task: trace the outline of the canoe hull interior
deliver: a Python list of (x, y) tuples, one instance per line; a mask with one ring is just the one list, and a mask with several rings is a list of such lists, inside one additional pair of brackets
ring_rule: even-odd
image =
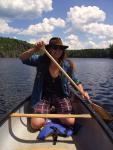
[[(66, 138), (60, 137), (58, 137), (58, 141), (56, 145), (53, 145), (53, 142), (52, 137), (48, 137), (45, 141), (40, 141), (36, 140), (37, 134), (38, 136), (38, 131), (36, 132), (32, 132), (30, 128), (30, 124), (28, 127), (28, 120), (25, 118), (9, 118), (0, 128), (1, 137), (0, 138), (0, 150), (70, 150), (68, 149), (73, 150), (101, 150), (99, 149), (106, 150), (113, 150), (113, 144), (109, 137), (106, 134), (103, 129), (98, 123), (95, 119), (91, 118), (92, 119), (76, 119), (76, 121), (80, 123), (82, 126), (78, 133), (75, 135), (71, 137)], [(74, 97), (72, 101), (75, 114), (88, 113), (89, 115), (89, 111), (86, 108), (78, 99)], [(16, 111), (20, 113), (22, 113), (26, 111), (25, 107), (27, 104), (27, 102), (25, 106), (25, 104)]]

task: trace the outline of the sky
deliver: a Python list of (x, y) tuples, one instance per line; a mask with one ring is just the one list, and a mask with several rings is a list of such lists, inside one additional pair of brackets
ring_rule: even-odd
[(8, 37), (26, 41), (30, 43), (35, 43), (39, 41), (44, 41), (46, 45), (51, 37), (61, 37), (64, 44), (69, 46), (69, 49), (75, 49), (98, 48), (105, 48), (109, 47), (109, 45), (113, 43), (113, 0), (0, 0), (0, 37)]

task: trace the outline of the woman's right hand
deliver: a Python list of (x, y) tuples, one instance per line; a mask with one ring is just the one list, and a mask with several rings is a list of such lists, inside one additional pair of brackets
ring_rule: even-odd
[(37, 51), (41, 50), (41, 48), (46, 44), (42, 41), (37, 42), (35, 45), (35, 49), (34, 47), (35, 52), (39, 52)]

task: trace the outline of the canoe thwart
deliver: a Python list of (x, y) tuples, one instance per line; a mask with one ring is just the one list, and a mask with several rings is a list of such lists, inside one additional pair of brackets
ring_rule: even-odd
[(39, 147), (37, 148), (31, 148), (27, 149), (29, 148), (19, 149), (20, 150), (67, 150), (67, 149), (56, 147), (58, 148), (52, 147), (54, 148), (47, 147), (49, 148), (45, 147)]
[(30, 117), (35, 118), (91, 118), (93, 117), (89, 114), (31, 114), (17, 113), (13, 113), (9, 116), (14, 117), (23, 117), (32, 118)]

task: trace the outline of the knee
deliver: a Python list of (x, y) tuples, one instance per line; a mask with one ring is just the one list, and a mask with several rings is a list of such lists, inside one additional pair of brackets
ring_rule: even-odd
[(75, 118), (71, 118), (69, 121), (69, 123), (70, 125), (74, 125), (75, 123)]
[(31, 119), (31, 127), (34, 129), (39, 129), (44, 126), (45, 122), (45, 119)]
[(67, 118), (65, 119), (60, 121), (64, 124), (65, 124), (69, 126), (73, 126), (75, 122), (75, 118)]

